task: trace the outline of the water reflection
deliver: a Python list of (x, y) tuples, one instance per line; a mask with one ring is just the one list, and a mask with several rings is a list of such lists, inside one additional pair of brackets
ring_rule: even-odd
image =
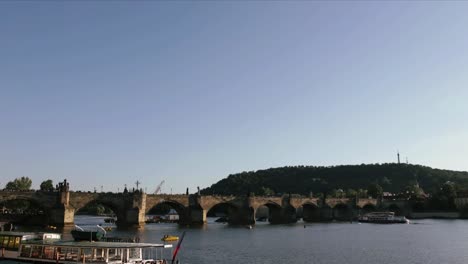
[[(181, 262), (194, 264), (217, 263), (235, 264), (242, 263), (302, 263), (327, 264), (340, 263), (358, 264), (445, 263), (468, 263), (468, 220), (417, 220), (408, 225), (404, 224), (386, 225), (364, 224), (344, 222), (340, 223), (308, 223), (305, 229), (302, 222), (286, 225), (271, 225), (266, 222), (259, 222), (250, 230), (243, 227), (233, 227), (225, 224), (213, 222), (217, 218), (210, 218), (207, 225), (196, 227), (181, 227), (176, 224), (147, 224), (144, 229), (135, 229), (127, 230), (113, 229), (108, 235), (125, 237), (138, 236), (141, 242), (162, 243), (161, 239), (165, 234), (180, 236), (183, 231), (187, 232), (180, 254)], [(75, 221), (79, 226), (90, 227), (103, 223), (104, 217), (76, 216)], [(71, 239), (68, 230), (64, 230), (64, 236)]]

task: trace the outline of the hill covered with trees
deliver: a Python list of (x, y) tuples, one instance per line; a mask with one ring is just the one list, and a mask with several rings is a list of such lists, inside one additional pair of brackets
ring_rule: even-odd
[[(363, 196), (367, 195), (367, 190), (371, 194), (385, 192), (395, 193), (424, 191), (426, 193), (438, 193), (444, 185), (450, 184), (455, 191), (468, 191), (468, 172), (434, 169), (426, 166), (407, 164), (386, 163), (388, 164), (345, 165), (325, 167), (315, 166), (291, 166), (239, 173), (231, 175), (224, 179), (201, 191), (202, 194), (239, 195), (251, 192), (257, 195), (278, 195), (286, 193), (306, 195), (314, 194), (314, 196), (319, 196), (324, 193), (335, 195), (337, 191), (348, 196), (358, 195)], [(418, 186), (418, 191), (413, 189)]]

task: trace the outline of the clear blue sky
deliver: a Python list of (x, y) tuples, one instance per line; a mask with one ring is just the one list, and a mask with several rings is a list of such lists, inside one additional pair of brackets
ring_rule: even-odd
[(21, 176), (30, 176), (36, 189), (43, 180), (69, 180), (73, 190), (97, 190), (116, 191), (139, 180), (150, 193), (162, 179), (166, 181), (162, 192), (183, 193), (188, 186), (193, 193), (197, 186), (207, 187), (232, 173), (290, 165), (329, 165), (396, 162), (396, 149), (412, 163), (455, 170), (468, 170), (468, 2), (422, 1), (351, 2), (345, 1), (241, 1), (237, 2), (153, 1), (70, 1), (23, 1), (15, 2), (1, 1), (0, 9), (0, 185)]

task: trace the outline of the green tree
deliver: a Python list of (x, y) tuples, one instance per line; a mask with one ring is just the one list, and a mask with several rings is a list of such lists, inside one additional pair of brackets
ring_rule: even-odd
[(437, 192), (432, 195), (429, 201), (430, 206), (432, 209), (441, 210), (456, 210), (455, 202), (454, 201), (456, 197), (456, 187), (454, 183), (452, 182), (445, 182), (440, 188)]
[(372, 196), (370, 197), (376, 198), (382, 195), (383, 194), (383, 190), (381, 186), (376, 183), (373, 183), (368, 186), (367, 191), (368, 195)]
[(358, 189), (357, 193), (359, 198), (367, 198), (368, 196), (367, 190), (362, 189)]
[(405, 192), (407, 196), (411, 199), (419, 199), (423, 197), (424, 193), (423, 189), (418, 186), (420, 185), (416, 184), (409, 184), (409, 185), (405, 187)]
[(18, 178), (17, 178), (14, 180), (7, 183), (5, 187), (6, 190), (25, 191), (30, 189), (32, 184), (32, 180), (28, 177), (22, 176), (24, 177)]
[(40, 190), (43, 191), (53, 191), (54, 189), (53, 183), (52, 180), (48, 179), (49, 180), (43, 181), (40, 185)]
[(267, 187), (261, 187), (259, 195), (270, 196), (274, 195), (275, 194), (273, 190)]
[(355, 198), (357, 196), (358, 192), (356, 190), (352, 189), (348, 189), (346, 192), (346, 197), (351, 198)]

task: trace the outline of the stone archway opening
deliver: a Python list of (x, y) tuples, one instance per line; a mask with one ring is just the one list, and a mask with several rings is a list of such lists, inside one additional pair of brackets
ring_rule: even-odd
[(376, 206), (372, 204), (367, 204), (363, 206), (361, 210), (361, 214), (363, 215), (368, 213), (373, 212), (377, 210)]
[(270, 216), (270, 208), (266, 205), (262, 205), (258, 207), (255, 213), (255, 218), (257, 223), (265, 223), (269, 222)]
[(186, 217), (185, 207), (181, 204), (177, 202), (173, 201), (163, 201), (146, 210), (146, 218), (145, 222), (148, 224), (159, 223), (185, 223)]
[(99, 225), (107, 229), (107, 228), (111, 229), (120, 223), (125, 217), (125, 212), (120, 212), (117, 206), (109, 202), (105, 201), (96, 200), (92, 200), (87, 203), (81, 207), (75, 209), (74, 217), (74, 221), (76, 225), (86, 228), (88, 226), (94, 226)]
[(229, 203), (219, 203), (210, 208), (207, 213), (208, 221), (206, 222), (211, 223), (229, 223), (235, 213), (237, 213), (238, 209), (237, 207)]
[(340, 221), (350, 221), (352, 220), (352, 216), (351, 209), (345, 204), (339, 203), (341, 204), (337, 204), (333, 209), (334, 219)]
[[(276, 203), (272, 202), (267, 202), (267, 203), (259, 207), (256, 211), (256, 221), (263, 222), (261, 221), (262, 219), (264, 223), (267, 219), (268, 222), (273, 224), (280, 223), (282, 214), (282, 209), (280, 205)], [(263, 212), (267, 211), (266, 220), (265, 218), (265, 214), (262, 215), (258, 213), (262, 213), (261, 209)]]

